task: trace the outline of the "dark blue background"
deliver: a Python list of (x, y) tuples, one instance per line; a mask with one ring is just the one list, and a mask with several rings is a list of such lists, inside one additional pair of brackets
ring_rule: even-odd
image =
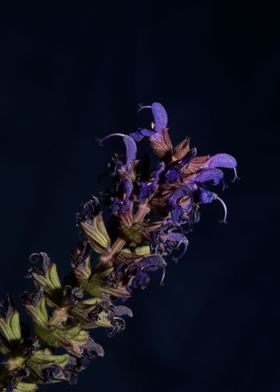
[(42, 387), (42, 390), (63, 391), (183, 391), (193, 392), (280, 391), (279, 222), (279, 202), (277, 164), (279, 153), (279, 104), (278, 100), (280, 56), (279, 45), (279, 14), (267, 1), (261, 4), (230, 1), (219, 3), (198, 1), (172, 2), (165, 6), (159, 1), (117, 2), (113, 5), (104, 1), (97, 5), (58, 5), (51, 7), (46, 3), (36, 7), (16, 6), (0, 11), (0, 80), (1, 278), (1, 295), (8, 291), (16, 295), (31, 286), (24, 278), (29, 253), (39, 250), (47, 251), (63, 273), (68, 271), (69, 251), (78, 239), (73, 218), (81, 203), (101, 187), (96, 175), (103, 172), (111, 152), (124, 148), (118, 139), (101, 150), (93, 139), (112, 131), (131, 131), (141, 124), (141, 117), (136, 112), (138, 103), (162, 102), (168, 111), (171, 136), (175, 142), (190, 134), (200, 154), (227, 152), (238, 158), (241, 181), (230, 185), (223, 196), (229, 207), (229, 224), (217, 223), (223, 212), (218, 204), (204, 208), (201, 221), (190, 236), (190, 245), (186, 257), (177, 265), (169, 263), (165, 288), (159, 288), (159, 277), (155, 275), (153, 286), (140, 292), (129, 302), (135, 313), (125, 333), (110, 340), (101, 333), (95, 338), (104, 345), (107, 356), (94, 362), (80, 377), (78, 387), (64, 385)]

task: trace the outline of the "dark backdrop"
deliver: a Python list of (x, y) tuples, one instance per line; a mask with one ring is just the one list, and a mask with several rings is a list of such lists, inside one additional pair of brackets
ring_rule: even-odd
[(96, 176), (103, 172), (111, 151), (122, 148), (121, 142), (116, 140), (104, 149), (98, 147), (93, 138), (113, 131), (131, 131), (139, 125), (140, 119), (136, 112), (138, 103), (162, 102), (168, 110), (171, 134), (175, 143), (188, 134), (201, 153), (231, 152), (238, 160), (241, 179), (223, 193), (229, 209), (229, 224), (224, 226), (217, 222), (223, 212), (218, 204), (204, 209), (201, 221), (191, 235), (188, 253), (178, 265), (169, 263), (165, 288), (159, 288), (158, 275), (149, 289), (137, 292), (130, 304), (134, 311), (134, 318), (129, 322), (126, 332), (110, 340), (100, 333), (97, 340), (105, 346), (106, 358), (97, 360), (80, 377), (78, 386), (73, 388), (65, 384), (43, 387), (42, 390), (63, 391), (182, 391), (194, 392), (279, 391), (280, 383), (279, 237), (278, 230), (279, 209), (278, 176), (277, 172), (279, 119), (277, 96), (279, 85), (279, 14), (266, 1), (261, 5), (229, 1), (218, 3), (198, 1), (172, 2), (165, 6), (159, 1), (117, 2), (113, 5), (105, 1), (97, 5), (58, 5), (51, 7), (46, 3), (36, 7), (16, 6), (1, 10), (0, 80), (1, 276), (1, 295), (9, 291), (15, 295), (30, 287), (30, 282), (23, 279), (29, 254), (37, 250), (46, 250), (64, 272), (68, 271), (69, 251), (77, 238), (74, 217), (81, 203), (101, 188)]

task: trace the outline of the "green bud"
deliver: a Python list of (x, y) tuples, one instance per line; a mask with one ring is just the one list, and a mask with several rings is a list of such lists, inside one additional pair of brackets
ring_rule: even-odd
[(44, 275), (34, 272), (32, 274), (35, 280), (38, 284), (39, 286), (43, 288), (45, 292), (51, 295), (52, 295), (59, 290), (60, 291), (62, 287), (61, 284), (57, 271), (57, 267), (55, 263), (50, 263), (50, 265)]
[(25, 360), (26, 359), (21, 356), (15, 356), (17, 357), (12, 357), (6, 362), (8, 370), (11, 371), (15, 369), (20, 368), (24, 365)]
[(98, 318), (96, 322), (96, 326), (100, 327), (111, 328), (112, 326), (111, 320), (109, 320), (108, 315), (109, 314), (105, 311), (103, 311), (98, 314)]
[(3, 336), (8, 342), (19, 340), (21, 339), (21, 332), (19, 316), (19, 312), (17, 311), (13, 311), (12, 313), (8, 315), (4, 320), (4, 318), (0, 318), (0, 332)]
[(58, 344), (63, 346), (68, 352), (76, 356), (80, 357), (83, 352), (83, 347), (87, 342), (89, 338), (88, 332), (83, 330), (78, 326), (70, 328), (57, 328), (53, 331), (53, 335), (58, 343)]
[(25, 303), (24, 306), (29, 314), (30, 314), (37, 325), (43, 326), (47, 324), (48, 320), (48, 314), (46, 306), (46, 300), (43, 294), (39, 300), (38, 298), (38, 302), (36, 301), (35, 300), (33, 304), (29, 304)]
[(87, 280), (90, 276), (92, 272), (91, 265), (90, 257), (87, 257), (84, 262), (84, 263), (74, 268), (74, 272), (78, 280)]
[[(69, 358), (69, 354), (54, 355), (49, 348), (44, 348), (46, 349), (39, 350), (33, 353), (33, 354), (26, 362), (27, 367), (30, 369), (30, 378), (39, 382), (44, 379), (42, 374), (43, 370), (52, 366), (52, 365), (56, 365), (62, 368), (67, 364)], [(62, 375), (60, 378), (62, 380), (66, 379)]]
[(48, 344), (49, 346), (54, 347), (59, 347), (59, 343), (54, 335), (52, 330), (49, 330), (45, 327), (43, 327), (39, 325), (35, 325), (34, 327), (35, 331), (37, 337)]
[(107, 249), (110, 245), (111, 241), (104, 223), (102, 212), (100, 212), (93, 220), (91, 224), (83, 222), (81, 222), (81, 226), (86, 235), (91, 246), (97, 253), (102, 254), (106, 248)]
[(95, 326), (95, 322), (90, 315), (95, 311), (98, 309), (99, 298), (93, 298), (92, 304), (89, 303), (90, 301), (86, 303), (84, 302), (78, 302), (74, 305), (69, 308), (69, 312), (72, 318), (74, 318), (76, 322), (79, 322), (83, 328), (94, 328)]
[(147, 246), (140, 246), (135, 248), (135, 254), (141, 256), (145, 256), (150, 255), (150, 246), (146, 245)]

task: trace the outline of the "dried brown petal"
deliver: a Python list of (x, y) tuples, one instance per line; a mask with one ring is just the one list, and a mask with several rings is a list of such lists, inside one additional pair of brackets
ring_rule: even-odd
[(192, 175), (198, 171), (203, 168), (209, 159), (209, 155), (205, 155), (207, 156), (198, 156), (193, 158), (189, 164), (183, 171), (182, 175), (183, 179), (184, 179), (189, 176)]
[(186, 138), (178, 144), (176, 146), (174, 149), (174, 152), (172, 156), (172, 160), (174, 161), (181, 160), (190, 150), (190, 138)]
[(173, 152), (173, 148), (171, 140), (169, 135), (168, 128), (165, 128), (160, 135), (157, 135), (157, 138), (150, 138), (150, 143), (151, 147), (156, 155), (161, 159), (168, 160), (171, 158)]

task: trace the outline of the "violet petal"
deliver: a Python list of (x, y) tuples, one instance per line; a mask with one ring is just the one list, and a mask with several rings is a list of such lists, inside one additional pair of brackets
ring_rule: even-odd
[(137, 148), (135, 140), (130, 136), (129, 135), (125, 135), (123, 138), (126, 149), (126, 165), (130, 165), (135, 161), (137, 153)]
[(155, 126), (155, 130), (156, 132), (160, 132), (165, 128), (167, 127), (168, 117), (167, 118), (167, 113), (163, 106), (159, 103), (155, 102), (151, 105), (151, 109), (153, 114)]
[(112, 137), (122, 137), (126, 148), (126, 165), (128, 166), (134, 162), (136, 158), (137, 151), (137, 147), (135, 141), (131, 136), (121, 133), (112, 133), (108, 135), (101, 139), (97, 138), (97, 140), (102, 147), (104, 141)]
[(166, 263), (163, 258), (159, 255), (153, 255), (145, 257), (144, 258), (140, 260), (139, 264), (138, 264), (141, 269), (147, 272), (152, 272), (157, 270), (166, 266)]
[(130, 133), (129, 136), (130, 136), (137, 142), (141, 141), (144, 137), (150, 137), (156, 132), (153, 130), (151, 130), (139, 128), (138, 130)]
[(133, 317), (133, 314), (131, 309), (125, 306), (121, 305), (116, 305), (118, 306), (114, 306), (113, 313), (114, 311), (115, 316), (121, 317), (124, 316)]
[(173, 169), (168, 170), (165, 177), (166, 180), (166, 184), (170, 184), (176, 182), (180, 177), (180, 172), (175, 168), (171, 168)]
[(201, 189), (200, 196), (200, 202), (203, 204), (207, 204), (212, 203), (216, 196), (216, 194), (212, 192), (205, 189)]
[(152, 179), (148, 181), (144, 182), (141, 183), (138, 198), (139, 201), (142, 201), (146, 199), (152, 195), (155, 191), (157, 187), (160, 175), (164, 170), (165, 166), (164, 162), (160, 162), (155, 169), (151, 174)]
[(224, 153), (220, 153), (210, 157), (206, 165), (209, 168), (222, 167), (226, 168), (230, 168), (232, 169), (236, 167), (237, 166), (237, 162), (235, 158), (232, 156), (228, 154)]
[(175, 208), (177, 204), (177, 201), (182, 198), (182, 197), (191, 193), (191, 190), (189, 186), (185, 185), (181, 187), (177, 189), (176, 189), (170, 197), (169, 199), (169, 203), (171, 207)]
[(195, 176), (194, 181), (203, 183), (205, 182), (212, 181), (214, 185), (218, 185), (224, 176), (223, 172), (219, 169), (213, 168), (209, 169), (206, 169), (201, 171)]

